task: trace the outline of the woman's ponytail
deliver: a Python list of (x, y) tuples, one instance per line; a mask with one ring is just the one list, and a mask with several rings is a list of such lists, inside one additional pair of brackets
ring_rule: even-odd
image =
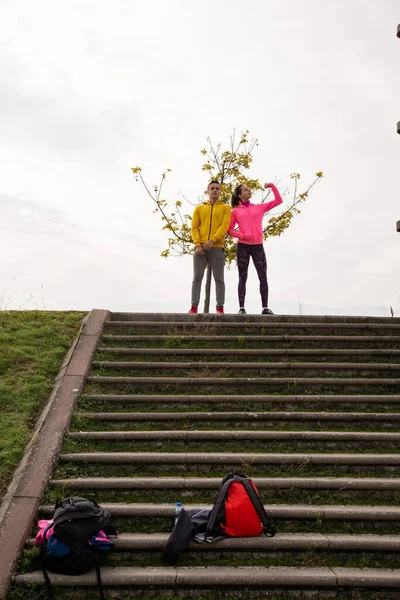
[(235, 188), (234, 192), (231, 197), (231, 204), (232, 208), (235, 208), (239, 206), (240, 204), (240, 196), (242, 185), (242, 183)]

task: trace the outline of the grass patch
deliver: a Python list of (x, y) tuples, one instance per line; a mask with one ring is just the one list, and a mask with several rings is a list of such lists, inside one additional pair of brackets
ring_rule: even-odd
[[(228, 589), (206, 588), (174, 588), (162, 590), (156, 588), (144, 590), (138, 586), (127, 586), (123, 588), (115, 588), (105, 591), (105, 599), (130, 600), (173, 600), (180, 599), (203, 600), (225, 600), (229, 599), (240, 600), (369, 600), (398, 600), (398, 590), (382, 589), (333, 589), (316, 590), (312, 589), (276, 588), (251, 589), (235, 588)], [(25, 586), (13, 587), (9, 595), (8, 600), (47, 600), (48, 598), (44, 586)], [(71, 587), (66, 589), (61, 588), (57, 589), (57, 600), (98, 600), (99, 596), (97, 591), (81, 588), (77, 590)]]
[[(270, 367), (266, 361), (254, 361), (248, 362), (248, 367), (244, 368), (245, 361), (227, 362), (209, 361), (177, 361), (146, 360), (132, 361), (108, 361), (109, 367), (101, 362), (91, 369), (91, 376), (132, 377), (189, 377), (198, 379), (214, 377), (221, 378), (233, 378), (238, 379), (256, 376), (263, 378), (290, 378), (294, 379), (303, 377), (326, 378), (365, 378), (382, 379), (398, 377), (400, 368), (398, 362), (392, 370), (383, 364), (381, 369), (377, 370), (369, 369), (367, 365), (363, 370), (355, 368), (356, 362), (339, 363), (343, 366), (339, 369), (330, 367), (333, 363), (324, 363), (320, 361), (278, 361), (283, 367)], [(294, 362), (303, 366), (297, 369), (293, 367)], [(314, 365), (324, 365), (324, 368), (318, 368)], [(126, 367), (119, 365), (126, 362)], [(277, 366), (278, 360), (272, 363)]]
[[(182, 381), (163, 383), (157, 381), (157, 377), (148, 373), (144, 374), (136, 373), (136, 377), (155, 377), (152, 383), (129, 382), (115, 383), (101, 383), (93, 380), (85, 389), (86, 394), (120, 394), (165, 393), (172, 394), (186, 393), (186, 390), (196, 390), (192, 393), (201, 394), (245, 394), (249, 393), (258, 394), (266, 393), (289, 394), (305, 394), (310, 393), (310, 385), (312, 385), (312, 394), (375, 394), (379, 395), (400, 393), (400, 384), (388, 384), (382, 377), (382, 384), (359, 383), (356, 378), (352, 383), (333, 383), (326, 380), (324, 384), (315, 382), (304, 384), (298, 382), (294, 379), (287, 378), (289, 383), (274, 383), (269, 381), (261, 383), (256, 380), (251, 382), (251, 376), (248, 376), (249, 381), (245, 383), (235, 381), (236, 378), (221, 377), (218, 383), (211, 384), (203, 383), (200, 378), (191, 378), (196, 380), (190, 382), (184, 381), (182, 376)], [(126, 373), (120, 377), (130, 377)], [(174, 377), (173, 373), (169, 373), (168, 377)], [(103, 371), (102, 376), (107, 375)], [(333, 376), (331, 380), (337, 380)], [(208, 376), (217, 376), (213, 374)], [(115, 372), (112, 376), (116, 376)]]
[(170, 349), (169, 354), (164, 354), (159, 347), (157, 353), (143, 347), (140, 353), (98, 351), (94, 357), (94, 361), (141, 362), (156, 362), (160, 363), (167, 362), (195, 363), (206, 364), (210, 362), (249, 363), (302, 363), (306, 362), (329, 363), (335, 362), (352, 364), (357, 363), (389, 363), (394, 365), (399, 364), (400, 359), (399, 355), (381, 354), (357, 354), (357, 350), (348, 350), (349, 354), (341, 354), (339, 350), (336, 354), (323, 354), (323, 349), (311, 354), (275, 354), (273, 350), (260, 349), (258, 354), (253, 348), (251, 354), (244, 353), (242, 349), (237, 349), (237, 353), (231, 355), (228, 348), (218, 348), (219, 354), (212, 354), (210, 348), (203, 348), (200, 353), (195, 353), (189, 348), (182, 348), (180, 353)]
[[(311, 549), (297, 552), (289, 551), (277, 551), (243, 552), (237, 553), (228, 550), (204, 551), (186, 551), (179, 556), (178, 567), (204, 567), (208, 566), (231, 567), (251, 566), (256, 567), (317, 567), (376, 568), (396, 569), (398, 565), (398, 553), (390, 552), (384, 553), (380, 552), (334, 551), (320, 551)], [(108, 567), (164, 567), (161, 552), (157, 550), (146, 552), (136, 551), (114, 552), (106, 556), (103, 564)], [(40, 569), (39, 553), (37, 549), (32, 549), (23, 557), (21, 567), (26, 571)]]
[(160, 335), (178, 338), (185, 336), (207, 336), (218, 335), (242, 337), (251, 336), (275, 336), (280, 335), (290, 336), (327, 335), (344, 337), (351, 336), (385, 336), (396, 335), (397, 331), (383, 328), (378, 324), (372, 328), (365, 324), (356, 324), (342, 328), (330, 323), (320, 324), (316, 328), (307, 323), (300, 327), (295, 323), (244, 322), (229, 323), (222, 320), (216, 321), (202, 321), (178, 323), (164, 322), (160, 321), (155, 325), (151, 325), (147, 322), (132, 321), (121, 326), (113, 326), (106, 324), (104, 335), (128, 335), (149, 336)]
[(348, 477), (352, 478), (379, 477), (397, 479), (398, 475), (398, 467), (380, 465), (376, 466), (364, 465), (324, 465), (312, 464), (305, 462), (300, 464), (256, 465), (244, 462), (235, 465), (217, 464), (186, 464), (182, 463), (166, 464), (149, 463), (137, 464), (118, 464), (75, 462), (62, 462), (57, 466), (53, 479), (65, 479), (81, 477), (216, 477), (223, 479), (227, 472), (234, 471), (241, 472), (253, 477)]
[[(67, 484), (63, 486), (57, 486), (50, 484), (47, 488), (43, 500), (43, 504), (53, 505), (62, 498), (73, 495), (77, 495), (96, 500), (101, 504), (106, 502), (119, 503), (174, 503), (179, 500), (189, 504), (213, 504), (216, 496), (217, 490), (149, 489), (129, 489), (123, 490), (118, 488), (101, 490), (88, 488), (74, 489)], [(296, 504), (359, 505), (383, 506), (400, 505), (400, 491), (396, 490), (316, 490), (283, 488), (281, 489), (261, 489), (261, 497), (264, 503), (279, 504)], [(249, 471), (246, 475), (254, 475)]]
[(38, 417), (47, 400), (64, 357), (77, 333), (84, 313), (78, 312), (19, 311), (1, 311), (0, 316), (0, 409), (2, 413), (2, 433), (0, 441), (0, 501), (5, 492), (15, 469), (22, 456)]
[[(294, 421), (290, 423), (289, 419), (274, 421), (267, 418), (253, 421), (217, 421), (210, 416), (209, 421), (192, 420), (179, 418), (178, 412), (175, 420), (159, 421), (150, 419), (143, 421), (102, 421), (85, 417), (82, 413), (76, 412), (74, 416), (71, 431), (140, 431), (163, 430), (201, 431), (218, 430), (222, 431), (230, 430), (275, 431), (334, 431), (365, 432), (399, 432), (399, 427), (395, 422), (371, 421), (357, 422), (345, 421), (347, 415), (343, 414), (343, 422), (331, 421)], [(95, 406), (90, 407), (103, 413), (103, 407)], [(132, 407), (127, 406), (127, 412)], [(143, 407), (142, 411), (136, 412), (146, 412)], [(164, 409), (169, 411), (168, 407)]]
[(291, 440), (283, 441), (273, 440), (269, 441), (237, 439), (211, 440), (170, 439), (166, 440), (161, 439), (149, 441), (143, 440), (96, 440), (73, 438), (67, 437), (64, 444), (63, 453), (86, 452), (178, 452), (182, 453), (193, 452), (238, 453), (242, 452), (255, 453), (310, 453), (322, 453), (326, 454), (340, 452), (361, 453), (365, 454), (372, 453), (376, 454), (397, 453), (399, 446), (399, 441), (386, 442), (378, 441), (346, 441)]
[(118, 339), (118, 333), (112, 335), (103, 335), (101, 339), (101, 347), (147, 348), (189, 348), (220, 349), (222, 345), (224, 349), (237, 348), (248, 349), (289, 348), (354, 349), (355, 353), (358, 348), (373, 349), (398, 349), (400, 345), (399, 341), (381, 339), (377, 338), (373, 340), (362, 341), (362, 338), (356, 341), (343, 339), (339, 341), (334, 338), (319, 340), (303, 338), (286, 336), (267, 337), (263, 339), (233, 335), (211, 336), (207, 337), (202, 335), (172, 336), (148, 334), (143, 336), (137, 335), (127, 336), (123, 339)]
[[(105, 599), (130, 600), (172, 600), (181, 599), (202, 600), (225, 600), (229, 599), (240, 600), (368, 600), (398, 600), (398, 590), (356, 589), (351, 589), (321, 590), (284, 588), (242, 589), (238, 588), (226, 589), (182, 588), (173, 588), (162, 591), (156, 588), (144, 590), (137, 586), (131, 587), (127, 586), (123, 588), (115, 588), (111, 591), (105, 591)], [(49, 599), (43, 586), (27, 586), (13, 587), (9, 595), (8, 600), (45, 600)], [(71, 587), (66, 590), (62, 588), (57, 589), (57, 600), (99, 600), (98, 592), (81, 588), (77, 590)]]

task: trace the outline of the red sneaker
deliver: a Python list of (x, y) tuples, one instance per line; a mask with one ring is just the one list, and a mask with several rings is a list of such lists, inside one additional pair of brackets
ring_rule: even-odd
[(190, 311), (189, 309), (188, 314), (197, 314), (198, 312), (198, 307), (196, 305), (192, 305)]
[(219, 315), (224, 315), (224, 307), (222, 306), (217, 306), (216, 309), (216, 314)]

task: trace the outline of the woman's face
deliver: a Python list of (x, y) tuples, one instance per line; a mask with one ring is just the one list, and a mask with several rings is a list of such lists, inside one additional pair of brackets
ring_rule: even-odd
[(252, 193), (249, 187), (245, 185), (242, 185), (240, 195), (239, 193), (239, 198), (241, 202), (245, 202), (249, 200), (251, 198), (252, 194)]

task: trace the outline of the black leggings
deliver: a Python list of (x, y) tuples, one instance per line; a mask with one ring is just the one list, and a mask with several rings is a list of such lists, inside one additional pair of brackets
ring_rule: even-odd
[(262, 307), (268, 307), (268, 294), (267, 271), (267, 262), (263, 244), (252, 245), (240, 243), (237, 244), (237, 263), (239, 275), (238, 291), (239, 307), (244, 307), (246, 291), (246, 284), (248, 273), (248, 268), (251, 255), (254, 266), (257, 272), (260, 283), (260, 292), (262, 304)]

